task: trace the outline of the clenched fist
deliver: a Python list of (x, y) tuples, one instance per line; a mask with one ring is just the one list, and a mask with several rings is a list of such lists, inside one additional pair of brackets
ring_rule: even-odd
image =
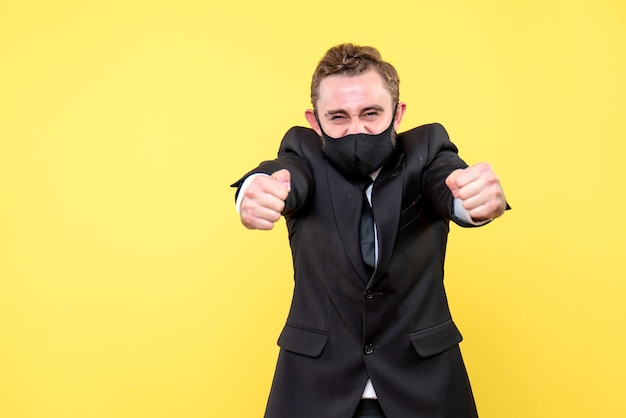
[(488, 163), (480, 163), (464, 169), (459, 169), (452, 172), (446, 179), (446, 184), (451, 191), (454, 197), (460, 199), (464, 208), (468, 210), (471, 216), (474, 221), (480, 221), (493, 219), (502, 215), (507, 207), (503, 191), (498, 178)]
[(241, 221), (243, 225), (250, 229), (271, 230), (276, 222), (280, 219), (281, 214), (285, 207), (285, 201), (290, 190), (290, 172), (285, 169), (274, 172), (271, 176), (262, 175), (258, 175), (251, 179), (249, 185), (240, 193), (243, 193), (243, 198), (241, 202), (240, 213)]

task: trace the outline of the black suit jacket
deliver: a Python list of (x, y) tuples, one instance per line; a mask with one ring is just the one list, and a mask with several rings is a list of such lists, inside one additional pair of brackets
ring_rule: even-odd
[(259, 172), (270, 174), (285, 167), (291, 174), (291, 189), (284, 209), (293, 259), (295, 285), (291, 309), (278, 343), (281, 348), (265, 417), (296, 418), (351, 418), (369, 377), (372, 381), (382, 408), (388, 418), (433, 417), (477, 417), (472, 393), (458, 345), (462, 338), (450, 315), (443, 283), (444, 259), (450, 220), (470, 227), (452, 216), (452, 196), (444, 181), (453, 170), (467, 166), (459, 157), (444, 128), (439, 123), (419, 127), (398, 135), (395, 153), (383, 168), (373, 186), (372, 206), (378, 230), (379, 258), (375, 273), (369, 278), (360, 255), (358, 231), (362, 197), (358, 182), (342, 175), (324, 157), (318, 135), (311, 129), (295, 127), (288, 131), (281, 144), (277, 159), (264, 162), (232, 186), (239, 186), (248, 175)]

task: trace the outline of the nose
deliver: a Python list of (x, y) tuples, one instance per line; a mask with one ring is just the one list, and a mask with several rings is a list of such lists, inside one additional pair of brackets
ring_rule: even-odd
[(347, 134), (369, 133), (365, 125), (365, 123), (357, 117), (353, 117), (348, 128)]

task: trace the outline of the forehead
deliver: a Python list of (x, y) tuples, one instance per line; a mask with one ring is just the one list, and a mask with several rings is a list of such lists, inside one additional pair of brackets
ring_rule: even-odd
[(376, 105), (388, 109), (391, 105), (391, 96), (386, 88), (382, 78), (375, 70), (370, 70), (358, 75), (332, 75), (327, 77), (322, 80), (319, 86), (319, 96), (317, 106), (321, 114), (328, 110), (357, 110), (361, 108)]

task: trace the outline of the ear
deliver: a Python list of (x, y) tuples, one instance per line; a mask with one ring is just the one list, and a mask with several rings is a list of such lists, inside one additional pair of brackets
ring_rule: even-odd
[(394, 122), (394, 131), (397, 131), (399, 127), (406, 109), (406, 103), (404, 102), (399, 102), (397, 106), (396, 111)]
[(307, 109), (305, 112), (305, 117), (307, 120), (312, 129), (320, 136), (322, 136), (322, 133), (317, 119), (315, 115), (315, 113), (313, 109)]

